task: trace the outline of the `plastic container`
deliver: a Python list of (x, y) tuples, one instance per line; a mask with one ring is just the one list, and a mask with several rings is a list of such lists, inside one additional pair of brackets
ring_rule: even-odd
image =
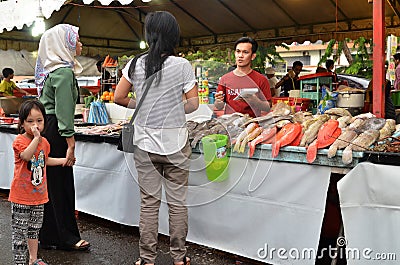
[(205, 164), (206, 162), (206, 172), (207, 176), (210, 181), (219, 182), (226, 180), (228, 177), (228, 166), (229, 160), (227, 147), (228, 139), (228, 135), (216, 134), (212, 134), (214, 135), (209, 135), (202, 138), (202, 142)]
[(272, 97), (272, 105), (274, 105), (278, 103), (279, 102), (284, 102), (288, 104), (289, 106), (293, 106), (295, 107), (295, 111), (301, 111), (299, 110), (305, 111), (309, 110), (311, 106), (311, 99), (307, 98), (303, 98), (287, 97)]
[(400, 106), (400, 90), (395, 90), (391, 91), (391, 96), (394, 106)]

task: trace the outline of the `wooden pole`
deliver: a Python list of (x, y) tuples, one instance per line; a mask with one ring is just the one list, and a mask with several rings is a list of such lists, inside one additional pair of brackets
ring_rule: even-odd
[(385, 117), (385, 96), (384, 98), (385, 92), (385, 72), (384, 70), (385, 56), (385, 5), (386, 0), (373, 0), (373, 81), (373, 113), (378, 117)]

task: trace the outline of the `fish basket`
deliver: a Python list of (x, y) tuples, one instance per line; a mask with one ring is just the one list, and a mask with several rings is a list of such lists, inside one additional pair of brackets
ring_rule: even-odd
[(272, 100), (272, 105), (274, 105), (280, 102), (283, 102), (289, 105), (289, 106), (293, 106), (295, 107), (295, 111), (306, 111), (310, 109), (312, 105), (311, 99), (306, 98), (288, 97), (273, 97)]

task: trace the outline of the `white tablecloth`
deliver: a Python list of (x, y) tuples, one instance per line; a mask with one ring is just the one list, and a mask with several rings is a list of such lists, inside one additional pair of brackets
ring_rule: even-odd
[(14, 163), (14, 158), (12, 146), (12, 142), (13, 142), (16, 136), (16, 135), (13, 134), (3, 133), (0, 132), (0, 188), (3, 189), (9, 189), (11, 184), (11, 181), (13, 177)]
[[(231, 158), (229, 165), (229, 179), (221, 183), (209, 182), (205, 174), (203, 158), (201, 154), (193, 154), (192, 158), (188, 197), (189, 211), (189, 229), (188, 240), (203, 245), (273, 264), (294, 264), (309, 265), (314, 264), (314, 258), (301, 258), (301, 251), (311, 250), (316, 252), (324, 213), (327, 188), (329, 183), (330, 169), (329, 167), (253, 159)], [(77, 163), (74, 167), (76, 192), (76, 205), (78, 210), (120, 223), (137, 226), (138, 222), (140, 201), (137, 183), (137, 175), (134, 165), (132, 154), (125, 154), (116, 150), (116, 146), (108, 143), (78, 142), (76, 146)], [(168, 234), (167, 204), (163, 203), (160, 212), (160, 233)], [(6, 169), (1, 166), (0, 179), (12, 179), (12, 154), (4, 153), (9, 165)], [(11, 145), (14, 135), (0, 133), (0, 148)], [(3, 182), (2, 188), (10, 187)], [(277, 253), (280, 248), (286, 251)]]
[(400, 255), (400, 178), (399, 167), (393, 166), (374, 164), (365, 162), (359, 164), (353, 169), (342, 179), (338, 183), (338, 188), (344, 228), (344, 234), (347, 242), (348, 262), (349, 265), (379, 264), (399, 264)]

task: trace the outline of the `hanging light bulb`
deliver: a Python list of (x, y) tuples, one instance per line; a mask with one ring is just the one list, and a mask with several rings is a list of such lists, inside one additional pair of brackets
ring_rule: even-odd
[(139, 46), (140, 48), (141, 49), (145, 49), (146, 47), (146, 42), (142, 40), (142, 42), (141, 40)]
[(32, 27), (32, 32), (31, 32), (33, 37), (36, 37), (44, 33), (45, 29), (45, 25), (44, 18), (42, 11), (41, 4), (41, 0), (39, 0), (39, 6), (37, 10), (37, 13), (33, 28)]
[(35, 37), (36, 37), (44, 33), (45, 29), (45, 25), (44, 18), (41, 16), (37, 16), (39, 17), (36, 17), (33, 28), (32, 29), (32, 36)]

